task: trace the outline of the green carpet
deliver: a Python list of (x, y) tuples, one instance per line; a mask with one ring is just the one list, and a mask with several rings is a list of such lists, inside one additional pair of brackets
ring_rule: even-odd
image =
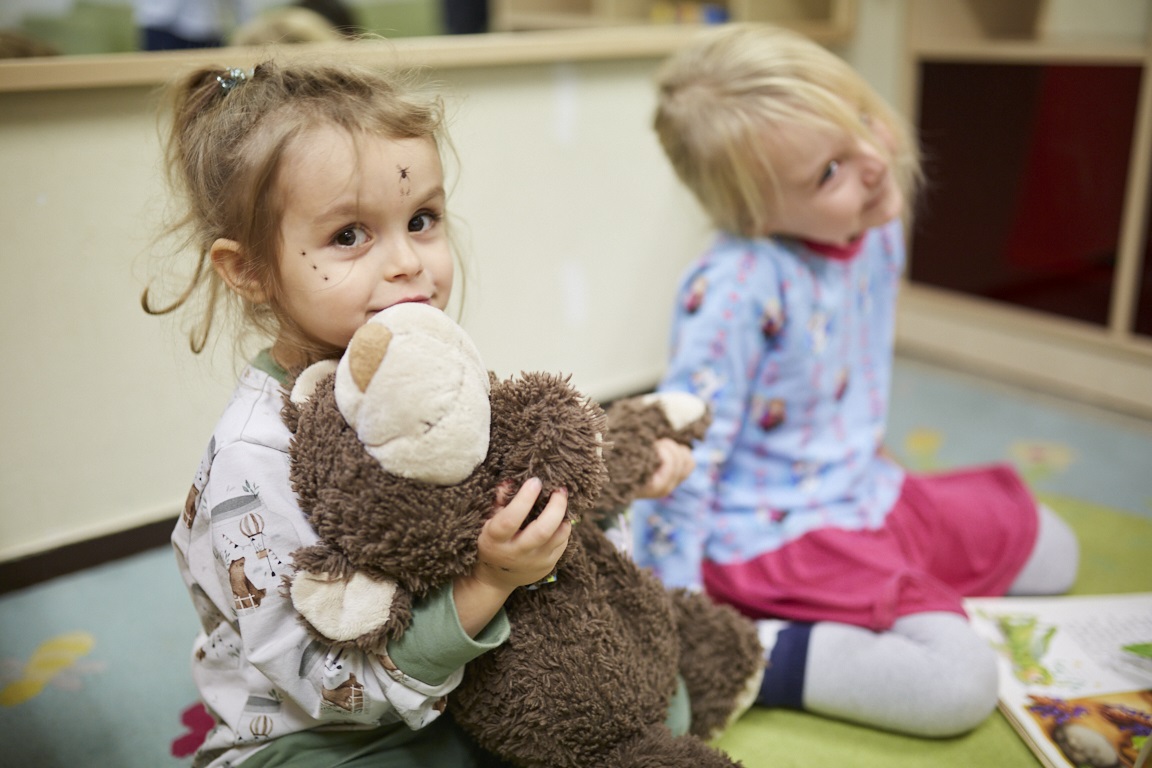
[[(819, 766), (852, 766), (856, 768), (1030, 768), (1041, 765), (999, 712), (972, 733), (954, 739), (935, 740), (904, 737), (793, 711), (753, 709), (715, 743), (749, 768), (781, 768)], [(1082, 547), (1080, 574), (1073, 594), (1099, 594), (1152, 591), (1152, 520), (1074, 499), (1043, 495), (1042, 499), (1075, 528)]]

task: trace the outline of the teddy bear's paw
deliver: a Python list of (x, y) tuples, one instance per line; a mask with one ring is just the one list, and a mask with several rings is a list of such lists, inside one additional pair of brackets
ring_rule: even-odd
[(367, 635), (376, 635), (389, 620), (398, 585), (391, 580), (377, 580), (356, 571), (346, 578), (338, 578), (326, 573), (313, 573), (306, 571), (297, 571), (292, 580), (289, 590), (293, 605), (301, 615), (320, 635), (334, 642), (353, 642)]
[(690, 393), (674, 391), (669, 391), (649, 394), (641, 396), (641, 402), (646, 405), (654, 405), (659, 407), (674, 431), (679, 432), (691, 431), (694, 426), (707, 421), (708, 415), (708, 407), (704, 400)]
[(704, 738), (709, 741), (718, 737), (729, 728), (753, 706), (759, 694), (765, 671), (765, 665), (759, 665), (748, 678), (744, 686), (737, 695), (733, 704), (733, 709), (725, 723), (708, 734)]
[(765, 655), (756, 630), (755, 624), (728, 606), (716, 604), (704, 593), (674, 588), (669, 594), (676, 612), (681, 654), (679, 671), (687, 688), (692, 712), (691, 727), (693, 733), (703, 738), (714, 737), (745, 711), (755, 698), (763, 672)]

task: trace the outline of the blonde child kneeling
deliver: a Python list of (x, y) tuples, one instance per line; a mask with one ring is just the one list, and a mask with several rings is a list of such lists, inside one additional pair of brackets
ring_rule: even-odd
[(671, 358), (660, 389), (694, 392), (711, 403), (715, 420), (695, 452), (696, 470), (670, 497), (634, 505), (635, 557), (671, 586), (698, 588), (758, 621), (770, 659), (759, 701), (763, 706), (789, 706), (862, 724), (923, 736), (947, 736), (970, 730), (992, 712), (998, 695), (995, 656), (967, 622), (961, 599), (970, 595), (1059, 593), (1071, 587), (1077, 569), (1078, 545), (1068, 526), (1034, 499), (1010, 466), (994, 466), (930, 476), (905, 472), (882, 450), (892, 365), (895, 299), (905, 256), (902, 219), (914, 196), (920, 174), (917, 149), (906, 125), (846, 63), (809, 40), (771, 27), (732, 25), (708, 33), (669, 60), (659, 75), (655, 128), (674, 169), (720, 230), (712, 246), (684, 274), (674, 315)]

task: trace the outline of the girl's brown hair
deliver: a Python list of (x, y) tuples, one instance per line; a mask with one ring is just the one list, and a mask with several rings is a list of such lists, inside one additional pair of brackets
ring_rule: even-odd
[[(195, 250), (197, 260), (191, 275), (173, 300), (160, 305), (147, 287), (140, 298), (144, 310), (153, 316), (174, 312), (202, 294), (202, 309), (189, 334), (192, 351), (203, 351), (224, 304), (233, 302), (255, 330), (274, 338), (291, 322), (279, 310), (280, 285), (277, 264), (282, 206), (275, 185), (284, 151), (300, 134), (321, 125), (337, 126), (356, 139), (365, 135), (431, 140), (441, 152), (448, 147), (442, 101), (418, 85), (413, 73), (300, 61), (285, 66), (268, 60), (249, 72), (211, 68), (196, 70), (172, 84), (166, 92), (165, 110), (168, 120), (165, 161), (169, 187), (183, 206), (184, 214), (169, 227), (170, 234), (184, 233), (183, 250)], [(221, 237), (239, 242), (245, 257), (244, 272), (270, 296), (268, 303), (252, 303), (230, 291), (211, 264), (210, 248)]]
[(907, 125), (846, 62), (812, 41), (789, 31), (765, 25), (733, 24), (710, 31), (668, 60), (658, 74), (658, 102), (653, 126), (674, 169), (719, 229), (746, 236), (765, 235), (765, 214), (774, 203), (778, 188), (769, 139), (772, 129), (783, 124), (836, 126), (879, 145), (867, 122), (876, 119), (886, 124), (894, 139), (893, 167), (908, 202), (913, 200), (920, 178), (919, 153)]

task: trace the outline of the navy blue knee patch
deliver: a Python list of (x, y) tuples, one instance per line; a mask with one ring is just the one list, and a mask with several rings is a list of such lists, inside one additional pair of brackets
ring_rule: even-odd
[(769, 653), (768, 662), (756, 703), (768, 707), (782, 707), (801, 709), (809, 640), (812, 628), (811, 623), (792, 623), (778, 633), (775, 644)]

